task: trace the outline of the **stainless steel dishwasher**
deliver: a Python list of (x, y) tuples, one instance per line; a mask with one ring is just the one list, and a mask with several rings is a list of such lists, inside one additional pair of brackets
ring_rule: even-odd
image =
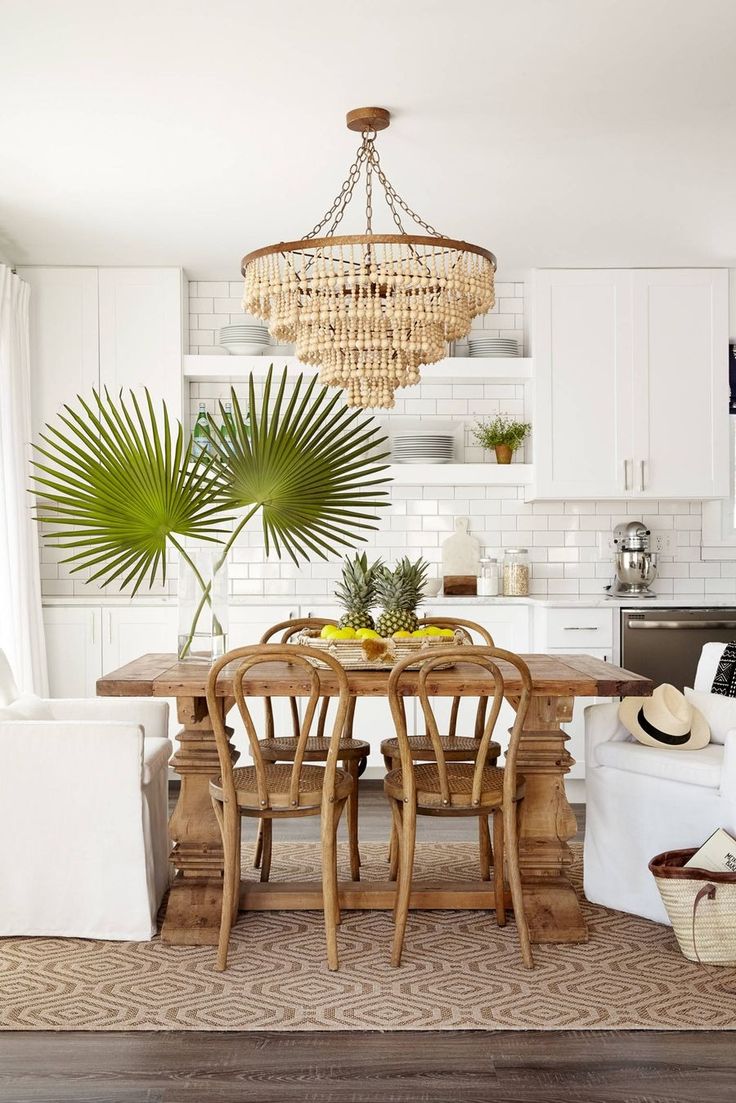
[(629, 607), (621, 610), (621, 665), (627, 669), (650, 678), (657, 684), (668, 682), (681, 689), (685, 686), (692, 686), (701, 649), (706, 642), (736, 642), (736, 608), (639, 608)]

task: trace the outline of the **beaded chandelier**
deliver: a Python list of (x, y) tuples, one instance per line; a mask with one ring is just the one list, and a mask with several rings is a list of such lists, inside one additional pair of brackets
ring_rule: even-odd
[[(375, 144), (377, 132), (389, 126), (390, 113), (382, 108), (361, 108), (347, 113), (347, 128), (362, 133), (362, 141), (344, 184), (325, 216), (303, 238), (258, 249), (243, 257), (244, 311), (265, 320), (277, 343), (293, 343), (298, 360), (318, 366), (320, 383), (344, 387), (348, 406), (393, 408), (396, 388), (420, 382), (420, 365), (437, 362), (446, 355), (446, 344), (467, 335), (474, 317), (493, 307), (496, 257), (484, 248), (445, 237), (411, 210), (384, 174)], [(365, 175), (366, 225), (364, 234), (342, 236), (335, 234), (361, 175)], [(373, 178), (378, 179), (398, 233), (384, 234), (373, 231)], [(423, 233), (406, 233), (400, 211), (409, 216)]]

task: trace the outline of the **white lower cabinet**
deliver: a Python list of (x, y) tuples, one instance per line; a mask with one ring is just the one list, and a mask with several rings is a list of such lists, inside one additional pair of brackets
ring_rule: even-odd
[(49, 679), (49, 690), (52, 697), (79, 698), (95, 696), (96, 682), (102, 672), (102, 611), (100, 606), (79, 605), (49, 606), (43, 609)]
[[(534, 650), (560, 656), (575, 654), (583, 654), (606, 661), (612, 661), (614, 639), (613, 608), (556, 607), (539, 606), (534, 609)], [(584, 798), (583, 782), (585, 777), (585, 733), (584, 712), (588, 705), (605, 702), (610, 698), (575, 698), (572, 721), (562, 726), (570, 738), (566, 747), (575, 761), (567, 777), (571, 800), (580, 800)]]

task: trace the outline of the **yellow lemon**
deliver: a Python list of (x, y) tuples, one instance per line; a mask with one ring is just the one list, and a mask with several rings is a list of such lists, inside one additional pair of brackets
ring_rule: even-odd
[(372, 629), (367, 628), (363, 628), (356, 631), (356, 637), (362, 639), (380, 639), (379, 633)]
[(407, 638), (411, 638), (411, 633), (405, 630), (399, 630), (393, 633), (393, 639)]
[(335, 625), (328, 624), (323, 627), (320, 633), (320, 638), (324, 639), (328, 639), (333, 638), (338, 634), (339, 630)]
[(454, 630), (447, 628), (439, 630), (439, 635), (443, 637), (450, 638), (454, 638)]
[(433, 625), (424, 628), (424, 634), (428, 636), (438, 636), (442, 635), (443, 631), (440, 627)]
[(337, 629), (333, 638), (345, 640), (351, 640), (356, 638), (356, 633), (354, 629), (347, 626), (341, 629)]
[(417, 638), (423, 638), (427, 636), (427, 631), (424, 629), (417, 629), (411, 633), (412, 637)]

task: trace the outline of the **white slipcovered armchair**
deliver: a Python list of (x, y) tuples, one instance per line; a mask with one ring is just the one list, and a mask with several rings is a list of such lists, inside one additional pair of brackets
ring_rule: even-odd
[(168, 883), (168, 761), (173, 747), (168, 738), (168, 704), (147, 698), (42, 699), (19, 695), (4, 655), (0, 654), (0, 936), (66, 936), (123, 940), (148, 940), (155, 934), (157, 912)]
[[(586, 823), (584, 853), (584, 893), (590, 901), (666, 924), (670, 923), (648, 864), (653, 856), (666, 850), (700, 846), (718, 826), (736, 832), (736, 722), (733, 731), (712, 734), (710, 744), (697, 751), (647, 747), (636, 741), (618, 720), (618, 703), (589, 706), (585, 711), (586, 747)], [(709, 694), (719, 659), (725, 645), (716, 643), (704, 646), (693, 689)]]

